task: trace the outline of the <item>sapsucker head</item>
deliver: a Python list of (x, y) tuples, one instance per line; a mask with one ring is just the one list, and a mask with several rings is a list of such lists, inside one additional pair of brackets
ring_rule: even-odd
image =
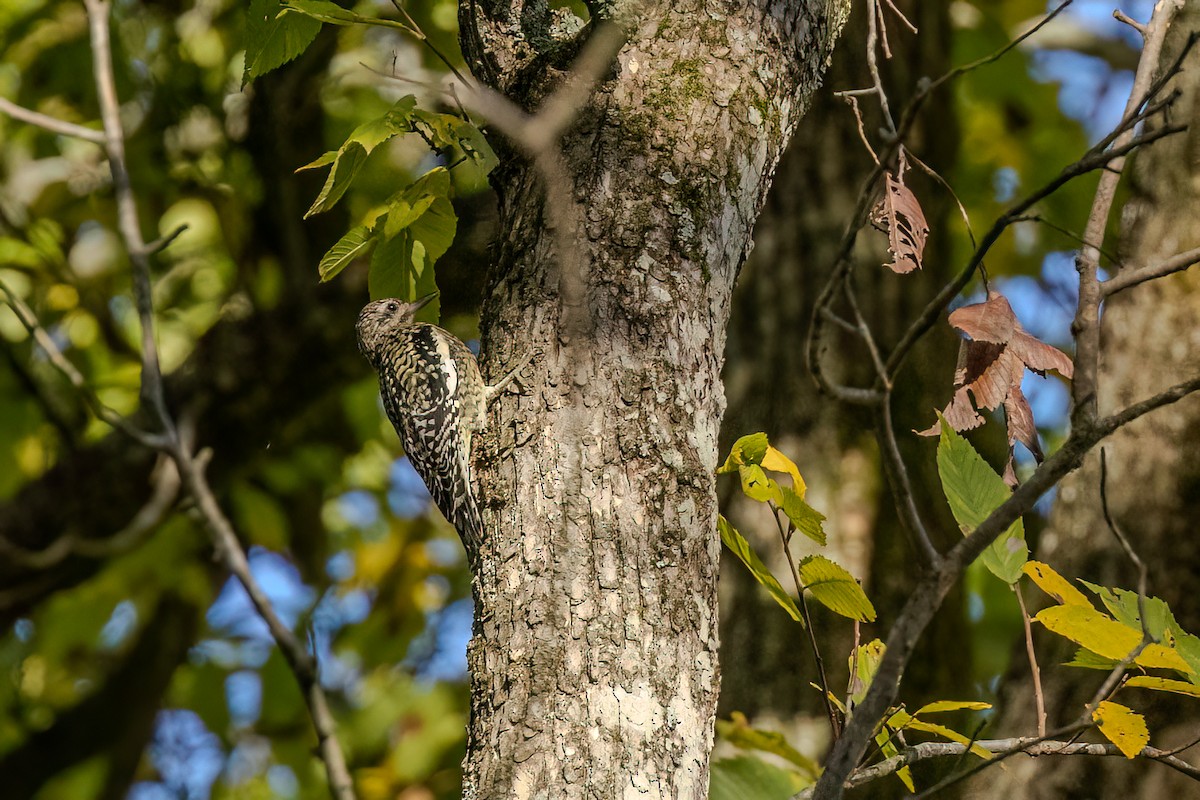
[(428, 295), (410, 303), (394, 298), (386, 298), (372, 302), (365, 306), (359, 316), (356, 324), (357, 340), (360, 351), (378, 370), (384, 351), (399, 329), (413, 324), (415, 314), (435, 297), (437, 293)]

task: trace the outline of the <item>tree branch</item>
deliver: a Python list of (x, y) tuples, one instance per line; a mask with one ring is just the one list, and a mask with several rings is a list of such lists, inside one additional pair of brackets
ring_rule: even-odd
[(53, 133), (82, 139), (97, 144), (105, 144), (105, 137), (103, 132), (54, 118), (44, 114), (27, 109), (12, 102), (0, 96), (0, 112), (20, 121), (42, 128)]

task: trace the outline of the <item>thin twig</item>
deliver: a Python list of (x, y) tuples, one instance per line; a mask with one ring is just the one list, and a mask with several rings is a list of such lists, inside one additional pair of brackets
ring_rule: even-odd
[(869, 73), (876, 91), (883, 117), (886, 131), (890, 138), (895, 138), (896, 130), (895, 120), (892, 116), (886, 94), (882, 86), (882, 81), (878, 67), (876, 53), (877, 43), (879, 36), (877, 28), (878, 22), (882, 21), (881, 12), (878, 6), (878, 0), (868, 0), (868, 32), (866, 46), (866, 57)]
[(788, 564), (800, 603), (800, 608), (804, 621), (804, 625), (817, 669), (823, 699), (831, 729), (831, 736), (835, 742), (840, 735), (841, 726), (837, 713), (830, 698), (829, 683), (805, 598), (805, 591), (789, 549), (789, 532), (791, 528), (790, 519), (788, 531), (785, 530), (779, 516), (780, 511), (773, 502), (769, 504), (779, 532), (784, 557)]
[(1148, 616), (1146, 610), (1146, 604), (1148, 577), (1148, 570), (1145, 563), (1133, 548), (1129, 540), (1116, 523), (1111, 513), (1108, 500), (1107, 463), (1106, 449), (1102, 447), (1100, 451), (1100, 482), (1099, 489), (1103, 516), (1109, 529), (1118, 541), (1122, 549), (1138, 571), (1138, 587), (1137, 606), (1144, 640), (1146, 644), (1156, 641), (1148, 626)]
[(400, 0), (392, 0), (393, 4), (404, 18), (408, 32), (423, 43), (451, 72), (465, 87), (472, 88), (473, 82), (463, 75), (447, 56), (436, 47), (418, 24), (404, 7)]
[(1186, 270), (1200, 262), (1200, 247), (1174, 255), (1158, 264), (1148, 266), (1133, 270), (1123, 270), (1107, 280), (1101, 283), (1101, 295), (1106, 299), (1128, 288), (1175, 273)]
[(1024, 600), (1020, 585), (1016, 584), (1012, 587), (1016, 596), (1023, 622), (1027, 655), (1030, 665), (1034, 689), (1035, 708), (1037, 717), (1037, 732), (1039, 737), (1044, 737), (1046, 733), (1046, 714), (1044, 697), (1039, 667), (1034, 646), (1030, 616)]
[(933, 544), (927, 529), (916, 506), (915, 495), (907, 468), (900, 453), (894, 429), (891, 411), (891, 395), (890, 390), (876, 407), (877, 420), (875, 427), (878, 444), (883, 458), (885, 470), (899, 514), (915, 551), (920, 554), (922, 566), (935, 571), (941, 564), (942, 556)]
[(97, 144), (104, 144), (104, 132), (65, 121), (22, 107), (0, 96), (0, 112), (20, 121), (42, 128), (53, 133), (81, 139)]

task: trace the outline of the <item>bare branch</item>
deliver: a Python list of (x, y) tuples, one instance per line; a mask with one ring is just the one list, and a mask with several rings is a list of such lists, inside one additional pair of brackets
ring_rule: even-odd
[[(1074, 378), (1072, 384), (1072, 425), (1087, 425), (1097, 417), (1098, 376), (1100, 345), (1100, 304), (1102, 297), (1098, 276), (1100, 252), (1098, 248), (1085, 244), (1076, 256), (1076, 268), (1079, 273), (1079, 296), (1077, 310), (1072, 326), (1076, 346)], [(1123, 117), (1135, 119), (1139, 109), (1152, 100), (1155, 90), (1154, 76), (1160, 65), (1162, 46), (1174, 15), (1183, 5), (1182, 0), (1161, 0), (1156, 5), (1145, 34), (1145, 42)], [(1086, 243), (1103, 241), (1124, 162), (1121, 156), (1107, 162), (1111, 170), (1101, 174), (1083, 236)], [(1113, 149), (1118, 149), (1135, 138), (1134, 126), (1128, 124), (1113, 140)]]
[(1101, 284), (1101, 296), (1106, 299), (1124, 290), (1148, 281), (1186, 270), (1200, 262), (1200, 247), (1177, 254), (1160, 263), (1133, 270), (1123, 270)]
[[(1062, 756), (1125, 757), (1114, 744), (1087, 743), (1037, 738), (1010, 738), (1004, 739), (975, 741), (974, 745), (995, 754), (999, 758), (983, 762), (978, 766), (986, 767), (1012, 755), (1023, 754), (1033, 757), (1048, 756)], [(969, 751), (965, 744), (946, 742), (926, 742), (907, 747), (897, 755), (875, 764), (857, 769), (846, 782), (846, 788), (856, 788), (893, 774), (905, 766), (936, 758), (957, 757)], [(1148, 746), (1140, 750), (1139, 757), (1162, 763), (1196, 780), (1200, 780), (1200, 769), (1176, 757), (1171, 752)], [(926, 799), (945, 787), (941, 783), (915, 796)], [(811, 787), (794, 796), (792, 800), (808, 800), (815, 795)]]
[(915, 551), (920, 554), (923, 566), (934, 571), (940, 566), (942, 557), (933, 544), (926, 527), (916, 506), (915, 496), (907, 468), (900, 453), (894, 429), (891, 411), (891, 395), (889, 390), (876, 409), (877, 419), (875, 427), (876, 436), (884, 461), (884, 465), (898, 512), (908, 532)]
[(97, 144), (103, 144), (105, 140), (103, 132), (65, 121), (22, 107), (0, 96), (0, 113), (6, 114), (14, 119), (39, 127), (56, 134), (78, 138)]

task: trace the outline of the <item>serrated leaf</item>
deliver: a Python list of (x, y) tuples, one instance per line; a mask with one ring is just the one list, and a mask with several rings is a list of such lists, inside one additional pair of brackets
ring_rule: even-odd
[[(975, 450), (967, 440), (952, 429), (945, 419), (941, 418), (941, 433), (937, 453), (938, 470), (943, 489), (953, 514), (965, 535), (971, 533), (998, 507), (1010, 498), (1012, 492), (1005, 482)], [(1006, 583), (1013, 584), (1019, 579), (1023, 565), (1029, 559), (1022, 520), (1018, 518), (1011, 526), (983, 551), (980, 558), (987, 569)]]
[(739, 757), (713, 760), (711, 767), (709, 800), (785, 800), (812, 783), (795, 771), (787, 770), (753, 757), (739, 756)]
[(764, 469), (788, 474), (792, 479), (793, 492), (802, 500), (806, 493), (806, 485), (795, 463), (781, 452), (772, 446), (769, 446), (761, 461), (761, 465)]
[(823, 528), (824, 515), (812, 508), (799, 496), (786, 486), (778, 486), (780, 507), (796, 529), (820, 545), (825, 546), (827, 542), (826, 534)]
[(746, 567), (757, 581), (766, 588), (772, 597), (794, 620), (803, 624), (803, 618), (794, 600), (782, 587), (774, 576), (765, 566), (746, 540), (722, 515), (718, 515), (718, 528), (722, 542)]
[(282, 18), (278, 18), (281, 8), (279, 0), (251, 0), (246, 17), (246, 49), (242, 85), (294, 59), (303, 52), (315, 38), (321, 27), (320, 22), (297, 15), (286, 15)]
[(805, 590), (810, 592), (814, 598), (831, 610), (843, 616), (863, 622), (875, 621), (876, 615), (875, 610), (859, 584), (847, 570), (824, 556), (814, 555), (805, 558), (800, 562), (799, 569), (800, 578)]
[(423, 176), (401, 192), (389, 199), (387, 216), (376, 223), (376, 229), (383, 232), (384, 244), (374, 252), (369, 275), (369, 289), (372, 298), (394, 297), (415, 298), (437, 291), (433, 265), (449, 248), (455, 236), (457, 221), (452, 204), (447, 196), (451, 186), (446, 168), (438, 167)]
[(774, 501), (778, 503), (782, 501), (779, 485), (773, 480), (767, 477), (761, 467), (756, 464), (746, 464), (738, 467), (739, 476), (743, 493), (751, 499), (760, 502)]
[(1068, 605), (1078, 605), (1091, 608), (1092, 606), (1085, 595), (1047, 564), (1037, 561), (1029, 561), (1023, 565), (1022, 570), (1041, 590), (1055, 599), (1058, 603)]
[[(1080, 582), (1097, 596), (1112, 616), (1129, 627), (1140, 630), (1142, 626), (1137, 593), (1125, 589), (1104, 587), (1085, 581)], [(1148, 630), (1153, 638), (1160, 640), (1173, 638), (1170, 629), (1174, 617), (1167, 604), (1158, 597), (1145, 597), (1145, 604)]]
[(815, 781), (821, 770), (815, 762), (792, 747), (781, 733), (757, 729), (750, 726), (744, 714), (734, 711), (729, 721), (716, 720), (717, 731), (722, 739), (739, 748), (771, 753), (788, 761), (800, 769), (810, 781)]
[(324, 185), (318, 196), (303, 217), (307, 218), (330, 209), (340, 200), (361, 168), (375, 148), (397, 135), (411, 131), (410, 119), (415, 103), (415, 96), (409, 95), (399, 99), (384, 115), (357, 126), (331, 159), (328, 152), (300, 169), (309, 169), (331, 163), (332, 167)]
[[(1080, 645), (1086, 649), (1102, 657), (1119, 661), (1127, 657), (1142, 641), (1142, 633), (1091, 608), (1075, 605), (1063, 605), (1043, 609), (1033, 618), (1048, 629)], [(1148, 668), (1170, 669), (1185, 673), (1190, 672), (1190, 668), (1177, 652), (1160, 644), (1150, 644), (1145, 647), (1135, 660), (1136, 664)]]
[(760, 432), (741, 437), (733, 444), (729, 455), (723, 465), (718, 470), (718, 474), (736, 472), (740, 465), (760, 465), (770, 445), (765, 433)]
[(851, 700), (855, 704), (860, 703), (866, 694), (883, 658), (886, 648), (883, 642), (877, 638), (860, 646), (849, 656), (849, 667), (852, 678), (849, 692)]
[(341, 238), (321, 259), (318, 266), (320, 281), (325, 282), (330, 280), (356, 259), (367, 254), (375, 243), (375, 238), (366, 226), (359, 226), (352, 229)]
[(1200, 697), (1200, 687), (1188, 682), (1153, 676), (1136, 676), (1129, 679), (1126, 683), (1126, 687), (1144, 688), (1186, 695), (1194, 697)]
[(1135, 758), (1149, 742), (1149, 733), (1143, 717), (1125, 706), (1108, 701), (1101, 701), (1092, 715), (1093, 721), (1097, 723), (1100, 732), (1107, 738), (1129, 759)]

